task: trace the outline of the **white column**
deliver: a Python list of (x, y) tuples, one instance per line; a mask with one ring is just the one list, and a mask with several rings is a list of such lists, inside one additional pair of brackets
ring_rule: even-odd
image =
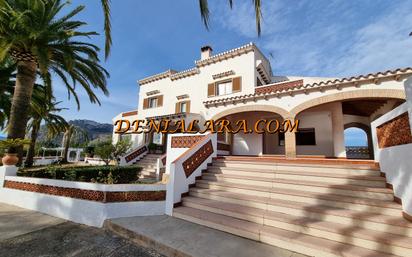
[(409, 119), (411, 130), (412, 133), (412, 77), (409, 77), (404, 83), (405, 90), (406, 94), (406, 99), (408, 107)]
[(17, 174), (18, 169), (17, 167), (13, 165), (11, 166), (8, 165), (4, 165), (0, 167), (0, 191), (4, 184), (5, 176), (16, 176)]
[(346, 158), (346, 152), (344, 138), (344, 124), (342, 108), (342, 104), (341, 102), (331, 103), (332, 132), (333, 138), (334, 152), (334, 156), (340, 158)]

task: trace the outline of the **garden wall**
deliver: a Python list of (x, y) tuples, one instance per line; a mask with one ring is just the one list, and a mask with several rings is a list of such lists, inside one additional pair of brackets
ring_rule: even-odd
[(166, 185), (162, 184), (117, 184), (113, 185), (70, 181), (25, 177), (20, 177), (16, 176), (17, 168), (14, 166), (2, 166), (0, 169), (0, 202), (5, 203), (40, 212), (90, 226), (101, 227), (106, 219), (122, 217), (154, 215), (165, 214)]

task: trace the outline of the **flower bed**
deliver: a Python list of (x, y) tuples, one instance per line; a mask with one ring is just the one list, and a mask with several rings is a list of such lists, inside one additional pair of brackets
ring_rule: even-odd
[(65, 167), (52, 165), (47, 167), (28, 169), (22, 169), (17, 172), (18, 176), (64, 180), (71, 181), (76, 181), (109, 184), (121, 184), (138, 183), (139, 176), (142, 168), (138, 166), (81, 166)]

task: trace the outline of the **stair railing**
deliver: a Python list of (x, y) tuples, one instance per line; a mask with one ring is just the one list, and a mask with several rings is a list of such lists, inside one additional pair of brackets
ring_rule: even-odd
[(168, 156), (166, 160), (166, 173), (167, 181), (166, 210), (166, 214), (172, 215), (174, 205), (181, 201), (181, 194), (189, 192), (189, 185), (194, 184), (197, 177), (201, 176), (202, 170), (206, 169), (208, 164), (212, 162), (213, 158), (217, 156), (217, 134), (213, 133), (202, 135), (176, 134), (169, 135), (167, 152)]
[(123, 166), (132, 165), (133, 163), (133, 161), (140, 159), (145, 155), (146, 155), (148, 151), (148, 147), (147, 144), (144, 144), (137, 147), (131, 151), (120, 158), (120, 165)]

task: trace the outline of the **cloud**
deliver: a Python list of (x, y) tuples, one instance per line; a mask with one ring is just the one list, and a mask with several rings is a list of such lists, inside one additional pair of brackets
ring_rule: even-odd
[(412, 22), (412, 1), (364, 1), (360, 2), (346, 1), (305, 1), (293, 2), (276, 0), (278, 1), (264, 1), (263, 6), (263, 34), (261, 38), (256, 38), (256, 31), (254, 23), (254, 11), (250, 1), (239, 3), (232, 12), (220, 13), (217, 19), (223, 27), (237, 33), (247, 41), (254, 40), (263, 51), (275, 57), (271, 60), (274, 74), (321, 76), (346, 76), (409, 66), (412, 59), (412, 38), (408, 36)]

